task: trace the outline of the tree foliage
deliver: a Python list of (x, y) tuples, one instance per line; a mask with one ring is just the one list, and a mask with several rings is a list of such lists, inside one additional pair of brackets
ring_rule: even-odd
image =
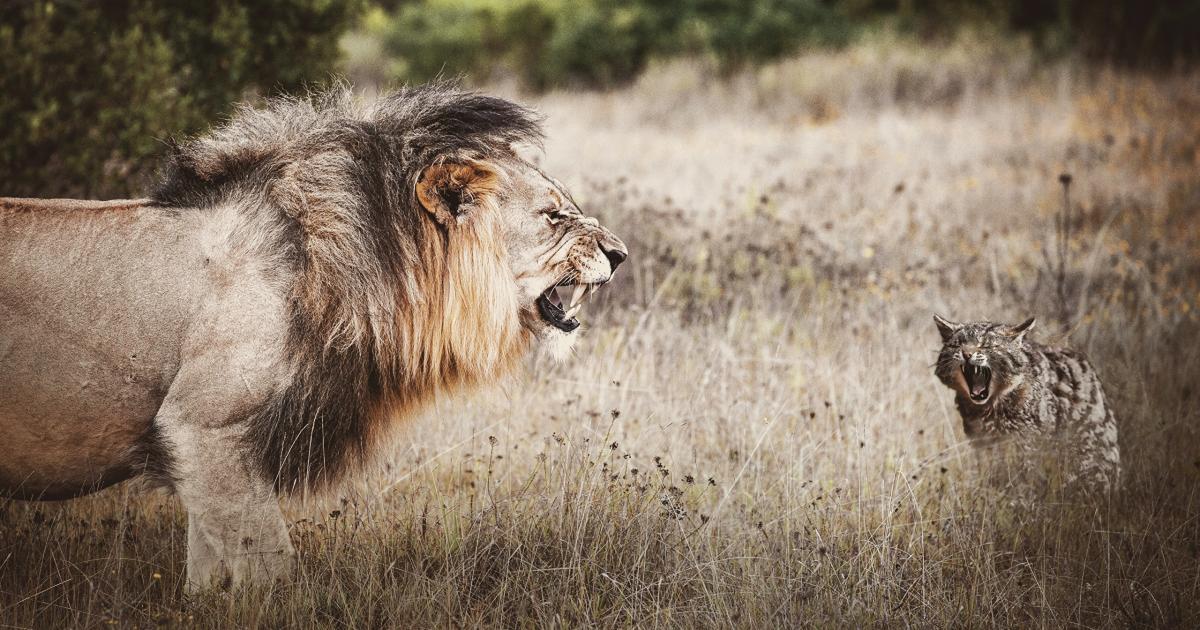
[(335, 67), (338, 36), (353, 20), (358, 0), (183, 0), (167, 3), (150, 0), (108, 0), (101, 2), (28, 0), (0, 4), (0, 140), (0, 195), (107, 197), (134, 194), (154, 166), (154, 156), (163, 150), (165, 140), (198, 131), (228, 110), (232, 103), (254, 93), (300, 88), (307, 81), (324, 79)]
[(635, 79), (651, 58), (683, 54), (705, 57), (725, 71), (770, 61), (809, 47), (833, 47), (849, 41), (862, 27), (883, 22), (926, 41), (953, 37), (960, 29), (984, 27), (1001, 35), (1021, 33), (1030, 36), (1045, 55), (1073, 53), (1108, 63), (1161, 66), (1200, 59), (1200, 0), (1114, 0), (1103, 4), (1081, 0), (930, 0), (922, 2), (907, 0), (395, 0), (385, 4), (393, 17), (382, 30), (386, 51), (398, 61), (395, 79), (418, 82), (441, 74), (466, 74), (482, 80), (497, 74), (514, 75), (535, 90), (555, 86), (605, 87)]
[(556, 85), (605, 87), (633, 80), (652, 57), (685, 53), (709, 57), (726, 69), (783, 57), (806, 45), (826, 45), (845, 41), (849, 28), (831, 3), (812, 0), (418, 0), (399, 4), (383, 33), (387, 51), (400, 60), (398, 79), (420, 82), (441, 74), (465, 74), (485, 79), (498, 72), (514, 74), (529, 86), (539, 89)]
[(1161, 67), (1200, 60), (1200, 0), (1108, 0), (1101, 2), (1086, 0), (925, 0), (919, 3), (908, 0), (841, 0), (842, 9), (853, 19), (867, 19), (881, 15), (897, 16), (902, 25), (923, 37), (945, 36), (961, 25), (985, 25), (1000, 31), (1030, 34), (1045, 53), (1054, 54), (1072, 51), (1094, 60), (1121, 65)]

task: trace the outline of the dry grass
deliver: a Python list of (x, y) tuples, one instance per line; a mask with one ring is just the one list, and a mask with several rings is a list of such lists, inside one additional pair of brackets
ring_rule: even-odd
[[(552, 94), (537, 100), (550, 119), (546, 164), (632, 246), (628, 272), (609, 292), (573, 362), (560, 366), (534, 361), (526, 375), (466, 402), (447, 403), (404, 432), (386, 468), (328, 503), (290, 506), (303, 570), (289, 587), (183, 597), (184, 523), (176, 500), (123, 487), (65, 505), (0, 502), (0, 621), (13, 626), (192, 624), (219, 627), (622, 626), (1194, 626), (1200, 623), (1200, 420), (1195, 382), (1200, 375), (1200, 84), (1196, 76), (1146, 77), (1061, 66), (1038, 68), (1024, 52), (975, 45), (948, 51), (919, 51), (894, 45), (803, 58), (718, 84), (687, 64), (655, 69), (640, 85), (612, 94)], [(1047, 487), (1033, 500), (1015, 500), (982, 475), (979, 457), (966, 446), (949, 393), (933, 378), (934, 311), (962, 319), (1039, 317), (1042, 340), (1067, 332), (1101, 369), (1120, 416), (1127, 484), (1111, 501), (1072, 495)], [(1061, 204), (1060, 172), (1073, 174), (1074, 225), (1064, 283), (1074, 321), (1064, 322), (1052, 277), (1055, 215)]]

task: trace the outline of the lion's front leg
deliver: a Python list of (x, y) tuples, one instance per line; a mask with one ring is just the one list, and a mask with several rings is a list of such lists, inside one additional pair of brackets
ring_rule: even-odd
[(277, 501), (272, 497), (265, 499), (249, 496), (229, 504), (214, 496), (193, 496), (191, 500), (186, 500), (188, 515), (187, 588), (194, 590), (213, 585), (225, 586), (236, 583), (266, 583), (289, 575), (294, 567), (296, 555)]
[[(190, 589), (236, 582), (262, 582), (288, 576), (295, 563), (295, 554), (273, 484), (245, 460), (241, 439), (246, 425), (240, 421), (246, 412), (267, 397), (272, 383), (271, 354), (268, 347), (205, 345), (202, 350), (187, 348), (190, 360), (176, 376), (154, 420), (165, 457), (164, 463), (170, 482), (188, 513), (187, 583)], [(247, 336), (250, 340), (271, 339), (267, 334)]]
[(270, 484), (245, 465), (238, 444), (238, 425), (211, 429), (186, 422), (176, 422), (164, 417), (162, 427), (170, 454), (170, 464), (176, 492), (186, 508), (188, 521), (187, 554), (187, 582), (190, 589), (247, 582), (266, 582), (289, 575), (295, 563), (295, 553), (278, 500)]
[[(222, 277), (241, 278), (240, 284), (225, 286), (214, 293), (197, 314), (181, 348), (182, 362), (154, 421), (165, 457), (164, 467), (188, 514), (187, 584), (190, 589), (236, 582), (262, 582), (288, 576), (295, 563), (295, 554), (273, 485), (256, 467), (248, 464), (242, 442), (247, 412), (263, 402), (277, 385), (282, 342), (282, 303), (248, 271), (224, 269)], [(220, 250), (211, 252), (211, 268), (220, 271), (223, 264)]]

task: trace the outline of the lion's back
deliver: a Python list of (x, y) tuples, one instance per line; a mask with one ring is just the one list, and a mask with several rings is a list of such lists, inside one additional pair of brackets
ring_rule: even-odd
[(153, 203), (148, 199), (90, 200), (64, 199), (17, 198), (0, 197), (0, 212), (37, 211), (41, 212), (58, 211), (81, 211), (124, 210), (144, 207)]

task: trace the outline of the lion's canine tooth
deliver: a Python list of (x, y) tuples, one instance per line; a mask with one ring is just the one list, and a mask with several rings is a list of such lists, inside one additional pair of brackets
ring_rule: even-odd
[(572, 318), (581, 310), (581, 306), (578, 305), (571, 308), (565, 313), (564, 318), (566, 321)]
[(574, 288), (570, 304), (571, 308), (577, 307), (585, 296), (589, 285), (583, 284), (576, 284)]

